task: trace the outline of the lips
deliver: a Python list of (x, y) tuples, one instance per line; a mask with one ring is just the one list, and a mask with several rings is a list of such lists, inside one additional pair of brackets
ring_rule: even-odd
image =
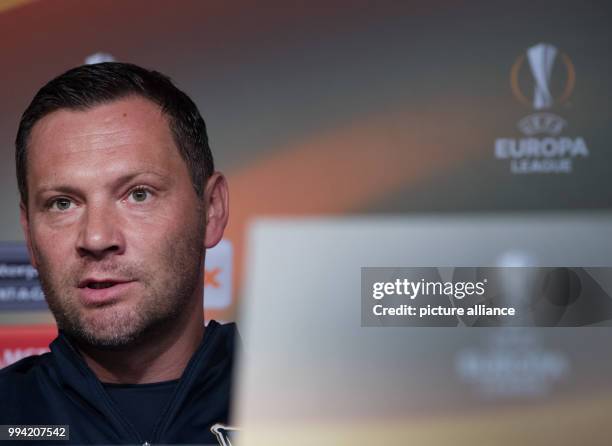
[(99, 278), (87, 278), (81, 281), (78, 286), (79, 292), (79, 296), (83, 304), (88, 305), (99, 305), (108, 304), (118, 300), (129, 291), (136, 281), (122, 278), (111, 278), (101, 277)]

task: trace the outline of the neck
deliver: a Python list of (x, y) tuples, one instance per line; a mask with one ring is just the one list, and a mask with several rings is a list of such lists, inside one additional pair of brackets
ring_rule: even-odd
[(177, 319), (171, 327), (165, 326), (153, 335), (146, 335), (147, 338), (136, 345), (117, 351), (102, 350), (82, 345), (77, 346), (87, 364), (100, 381), (107, 383), (130, 384), (145, 384), (179, 379), (202, 340), (204, 333), (203, 311), (200, 305), (199, 310), (183, 313), (189, 315), (187, 321), (183, 318)]

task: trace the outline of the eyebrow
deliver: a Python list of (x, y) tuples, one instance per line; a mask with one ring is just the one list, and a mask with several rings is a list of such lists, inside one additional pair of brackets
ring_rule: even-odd
[[(154, 171), (146, 171), (142, 172), (137, 172), (125, 174), (114, 180), (109, 185), (111, 189), (116, 189), (130, 182), (139, 177), (143, 176), (152, 175), (164, 180), (171, 180), (170, 176), (161, 174)], [(36, 192), (34, 197), (38, 198), (43, 194), (50, 191), (77, 195), (82, 192), (79, 188), (65, 184), (57, 183), (59, 184), (48, 183), (40, 186)]]

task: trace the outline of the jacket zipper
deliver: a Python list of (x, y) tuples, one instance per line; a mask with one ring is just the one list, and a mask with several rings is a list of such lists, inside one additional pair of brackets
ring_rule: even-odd
[(115, 420), (115, 422), (123, 427), (126, 434), (136, 439), (135, 444), (149, 443), (141, 437), (140, 434), (132, 424), (124, 417), (121, 414), (117, 408), (115, 402), (110, 397), (103, 387), (101, 383), (90, 368), (85, 363), (80, 355), (70, 343), (66, 343), (73, 352), (77, 358), (77, 364), (87, 376), (88, 381), (92, 382), (95, 388), (99, 394), (102, 400), (109, 410), (110, 414)]
[(66, 343), (78, 358), (79, 367), (83, 370), (89, 380), (93, 380), (94, 385), (116, 422), (123, 427), (125, 431), (136, 439), (135, 443), (144, 446), (150, 446), (158, 440), (165, 430), (168, 423), (170, 422), (165, 415), (181, 403), (184, 398), (185, 391), (184, 390), (193, 379), (193, 373), (202, 358), (213, 343), (213, 338), (219, 331), (209, 326), (205, 331), (205, 339), (201, 350), (196, 353), (196, 357), (192, 358), (179, 381), (177, 387), (168, 404), (163, 410), (157, 425), (153, 428), (153, 437), (150, 442), (142, 438), (140, 434), (132, 424), (126, 418), (122, 416), (115, 403), (110, 397), (103, 387), (101, 383), (74, 348), (70, 343)]
[(173, 395), (172, 395), (168, 404), (164, 409), (157, 424), (153, 430), (153, 435), (152, 442), (158, 442), (171, 420), (166, 415), (173, 412), (175, 408), (183, 402), (185, 395), (190, 386), (194, 378), (194, 371), (198, 366), (201, 360), (214, 342), (214, 337), (219, 334), (216, 325), (214, 328), (209, 325), (205, 331), (202, 348), (191, 359), (181, 377)]

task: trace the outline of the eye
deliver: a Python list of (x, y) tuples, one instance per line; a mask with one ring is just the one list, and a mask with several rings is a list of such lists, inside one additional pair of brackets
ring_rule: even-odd
[(50, 206), (49, 204), (50, 209), (60, 211), (65, 211), (71, 208), (72, 202), (70, 199), (62, 197), (63, 198), (58, 198), (51, 201)]
[(150, 195), (150, 191), (148, 189), (141, 187), (132, 190), (129, 195), (134, 202), (145, 202)]

